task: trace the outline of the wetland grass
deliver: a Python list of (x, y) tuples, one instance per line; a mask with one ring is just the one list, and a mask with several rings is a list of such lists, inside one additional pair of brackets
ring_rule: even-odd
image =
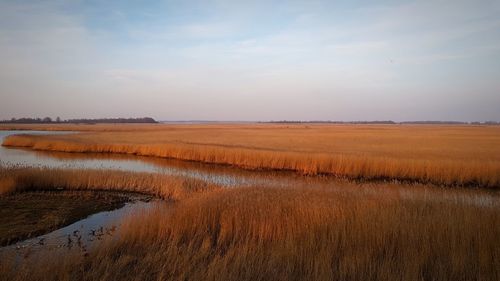
[[(111, 171), (22, 168), (0, 168), (0, 192), (7, 194), (25, 191), (54, 189), (130, 191), (149, 194), (176, 202), (168, 207), (132, 215), (124, 220), (120, 237), (109, 241), (84, 256), (73, 253), (62, 255), (46, 253), (33, 256), (15, 265), (0, 258), (0, 280), (313, 280), (500, 280), (500, 201), (497, 191), (500, 173), (499, 128), (466, 126), (313, 126), (243, 125), (175, 126), (145, 126), (98, 126), (95, 132), (56, 136), (13, 136), (6, 139), (3, 145), (67, 152), (105, 152), (154, 156), (230, 165), (251, 169), (291, 170), (303, 174), (328, 174), (344, 178), (367, 179), (362, 183), (343, 181), (337, 185), (270, 187), (263, 184), (250, 187), (223, 188), (199, 180), (156, 174)], [(374, 183), (370, 179), (408, 180), (412, 184)], [(464, 189), (459, 186), (481, 187), (485, 189)]]
[[(219, 164), (231, 165), (247, 169), (289, 170), (308, 175), (327, 174), (342, 178), (368, 180), (395, 180), (451, 186), (466, 186), (496, 188), (500, 185), (500, 127), (467, 126), (351, 125), (255, 125), (147, 125), (141, 126), (133, 125), (99, 126), (95, 128), (96, 132), (66, 135), (40, 136), (27, 135), (19, 136), (8, 136), (2, 145), (16, 147), (26, 147), (38, 150), (73, 152), (117, 153), (160, 157)], [(76, 130), (78, 126), (69, 127)]]
[[(49, 262), (43, 258), (29, 260), (25, 264), (12, 268), (9, 264), (0, 265), (1, 276), (12, 280), (46, 280), (206, 280), (465, 280), (499, 280), (500, 246), (498, 238), (500, 234), (500, 216), (497, 208), (481, 206), (465, 206), (456, 202), (439, 202), (405, 199), (393, 187), (381, 188), (379, 194), (363, 190), (354, 197), (350, 191), (343, 192), (314, 188), (254, 188), (219, 190), (184, 199), (168, 209), (159, 208), (146, 213), (136, 214), (125, 220), (121, 237), (83, 257), (77, 255), (53, 258), (61, 262)], [(431, 196), (434, 191), (425, 189)]]
[(151, 195), (167, 200), (178, 200), (191, 194), (216, 189), (221, 187), (198, 180), (182, 177), (148, 173), (135, 173), (122, 171), (102, 170), (37, 168), (28, 167), (2, 168), (0, 165), (0, 195), (14, 192), (29, 191), (54, 190), (106, 191), (135, 192)]

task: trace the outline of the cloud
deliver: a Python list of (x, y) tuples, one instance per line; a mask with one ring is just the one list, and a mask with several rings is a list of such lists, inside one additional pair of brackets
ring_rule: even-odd
[[(245, 1), (169, 1), (147, 5), (125, 3), (47, 2), (0, 2), (0, 118), (30, 114), (47, 115), (54, 111), (66, 110), (67, 118), (72, 114), (125, 115), (134, 113), (145, 115), (150, 111), (165, 119), (301, 119), (396, 119), (400, 116), (420, 116), (424, 119), (447, 116), (457, 119), (462, 116), (482, 118), (484, 112), (490, 112), (499, 86), (496, 78), (500, 73), (499, 67), (492, 62), (500, 58), (500, 35), (499, 6), (497, 1), (483, 0), (479, 2), (445, 0), (441, 1), (379, 2), (360, 5), (350, 2), (322, 1), (253, 2)], [(474, 108), (462, 114), (463, 104), (475, 104)], [(438, 112), (441, 106), (446, 113)]]
[(48, 71), (55, 71), (59, 69), (67, 70), (68, 65), (88, 62), (89, 57), (96, 58), (92, 35), (87, 31), (78, 19), (58, 12), (58, 6), (49, 4), (19, 4), (10, 2), (0, 4), (1, 17), (0, 24), (0, 56), (3, 66), (0, 70), (4, 75), (8, 73), (29, 76), (38, 73), (43, 75)]
[(196, 38), (218, 38), (232, 35), (234, 33), (235, 27), (227, 24), (219, 23), (214, 23), (208, 22), (210, 23), (195, 23), (182, 26), (177, 30), (186, 36)]

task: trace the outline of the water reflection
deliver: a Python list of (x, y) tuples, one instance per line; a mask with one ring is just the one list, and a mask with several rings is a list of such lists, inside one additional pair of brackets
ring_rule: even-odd
[[(137, 172), (160, 173), (198, 179), (209, 182), (228, 187), (235, 186), (266, 185), (279, 186), (285, 186), (290, 184), (290, 180), (296, 181), (303, 178), (293, 173), (284, 172), (254, 171), (249, 171), (227, 166), (207, 164), (169, 159), (121, 154), (91, 153), (75, 153), (40, 151), (25, 149), (0, 147), (0, 160), (3, 165), (8, 166), (20, 165), (25, 166), (56, 168), (79, 169), (106, 169)], [(20, 133), (17, 131), (0, 131), (0, 142), (5, 136)], [(29, 131), (28, 134), (46, 134), (51, 132)]]
[[(4, 165), (9, 165), (42, 166), (55, 166), (57, 161), (51, 161), (51, 159), (39, 159), (33, 152), (26, 150), (16, 149), (0, 146), (0, 163)], [(32, 134), (34, 135), (47, 134), (47, 132), (41, 131), (0, 131), (0, 142), (3, 143), (4, 138), (9, 135), (18, 134)], [(74, 132), (52, 132), (55, 134), (65, 134), (72, 133)]]
[[(485, 190), (455, 189), (436, 188), (430, 185), (387, 183), (357, 183), (344, 181), (331, 177), (308, 177), (289, 172), (257, 171), (249, 171), (227, 166), (207, 164), (159, 158), (117, 154), (48, 152), (0, 147), (0, 164), (7, 166), (33, 166), (55, 168), (84, 169), (107, 169), (137, 172), (160, 173), (199, 179), (228, 187), (261, 186), (283, 188), (304, 187), (327, 188), (333, 192), (339, 192), (350, 198), (370, 196), (376, 197), (393, 198), (398, 202), (411, 201), (438, 202), (445, 204), (457, 204), (478, 206), (488, 208), (500, 208), (500, 199), (498, 192)], [(128, 204), (123, 208), (112, 211), (97, 213), (87, 218), (53, 232), (6, 247), (0, 249), (0, 253), (7, 253), (8, 257), (20, 260), (31, 253), (37, 252), (41, 249), (73, 249), (85, 253), (89, 248), (99, 244), (103, 237), (119, 237), (119, 223), (125, 215), (153, 207), (157, 204), (166, 204), (158, 201), (150, 202), (137, 201)], [(23, 133), (36, 134), (65, 134), (73, 132), (54, 132), (32, 131), (27, 132), (11, 131), (0, 131), (0, 142), (7, 135)]]
[[(137, 172), (160, 173), (198, 179), (227, 187), (259, 186), (288, 188), (293, 187), (306, 187), (329, 188), (339, 192), (346, 192), (351, 196), (365, 196), (370, 193), (379, 196), (385, 196), (389, 193), (401, 199), (408, 200), (440, 201), (450, 203), (479, 205), (489, 207), (495, 207), (500, 206), (498, 192), (483, 190), (455, 190), (451, 193), (449, 189), (435, 188), (429, 185), (409, 184), (402, 185), (397, 183), (357, 183), (324, 176), (302, 176), (292, 172), (256, 171), (250, 171), (228, 166), (208, 164), (170, 159), (120, 154), (88, 153), (73, 153), (38, 151), (0, 147), (0, 160), (3, 165), (19, 165), (55, 168), (84, 169), (107, 169)], [(20, 133), (38, 134), (65, 134), (73, 132), (58, 132), (28, 131)], [(19, 134), (21, 131), (0, 131), (0, 142), (6, 136), (12, 134)]]
[(136, 195), (133, 201), (126, 203), (124, 207), (109, 211), (100, 212), (62, 228), (56, 230), (49, 233), (32, 238), (7, 246), (0, 248), (0, 256), (15, 261), (19, 262), (27, 258), (36, 253), (49, 251), (54, 252), (61, 251), (66, 252), (71, 251), (75, 251), (84, 255), (91, 249), (99, 246), (103, 241), (111, 239), (118, 239), (120, 235), (120, 225), (125, 217), (150, 210), (168, 204), (168, 203), (158, 200), (151, 200)]

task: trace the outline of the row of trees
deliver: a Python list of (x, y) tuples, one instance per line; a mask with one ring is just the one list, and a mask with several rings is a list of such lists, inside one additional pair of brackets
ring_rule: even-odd
[(43, 124), (66, 123), (83, 123), (87, 124), (106, 123), (158, 123), (156, 120), (150, 117), (136, 118), (110, 118), (88, 119), (71, 119), (63, 120), (59, 117), (57, 117), (53, 120), (52, 118), (48, 117), (42, 118), (13, 118), (9, 120), (4, 120), (0, 121), (0, 123), (28, 124)]

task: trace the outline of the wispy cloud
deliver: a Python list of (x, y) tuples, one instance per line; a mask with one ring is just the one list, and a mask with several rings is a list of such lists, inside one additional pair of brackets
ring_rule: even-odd
[[(164, 1), (147, 5), (131, 2), (116, 2), (96, 3), (56, 1), (0, 2), (0, 118), (30, 114), (46, 115), (63, 110), (53, 102), (65, 103), (67, 110), (61, 116), (93, 114), (102, 116), (136, 114), (172, 119), (394, 119), (500, 119), (493, 104), (500, 103), (498, 78), (500, 66), (493, 62), (500, 60), (500, 6), (497, 1), (483, 0), (476, 2), (461, 0), (382, 2), (361, 5), (342, 1), (219, 1)], [(121, 106), (107, 107), (102, 104), (116, 104), (116, 98)], [(463, 104), (472, 105), (464, 113)], [(165, 105), (174, 105), (175, 109), (166, 109)], [(26, 106), (25, 100), (33, 101), (32, 105)]]

